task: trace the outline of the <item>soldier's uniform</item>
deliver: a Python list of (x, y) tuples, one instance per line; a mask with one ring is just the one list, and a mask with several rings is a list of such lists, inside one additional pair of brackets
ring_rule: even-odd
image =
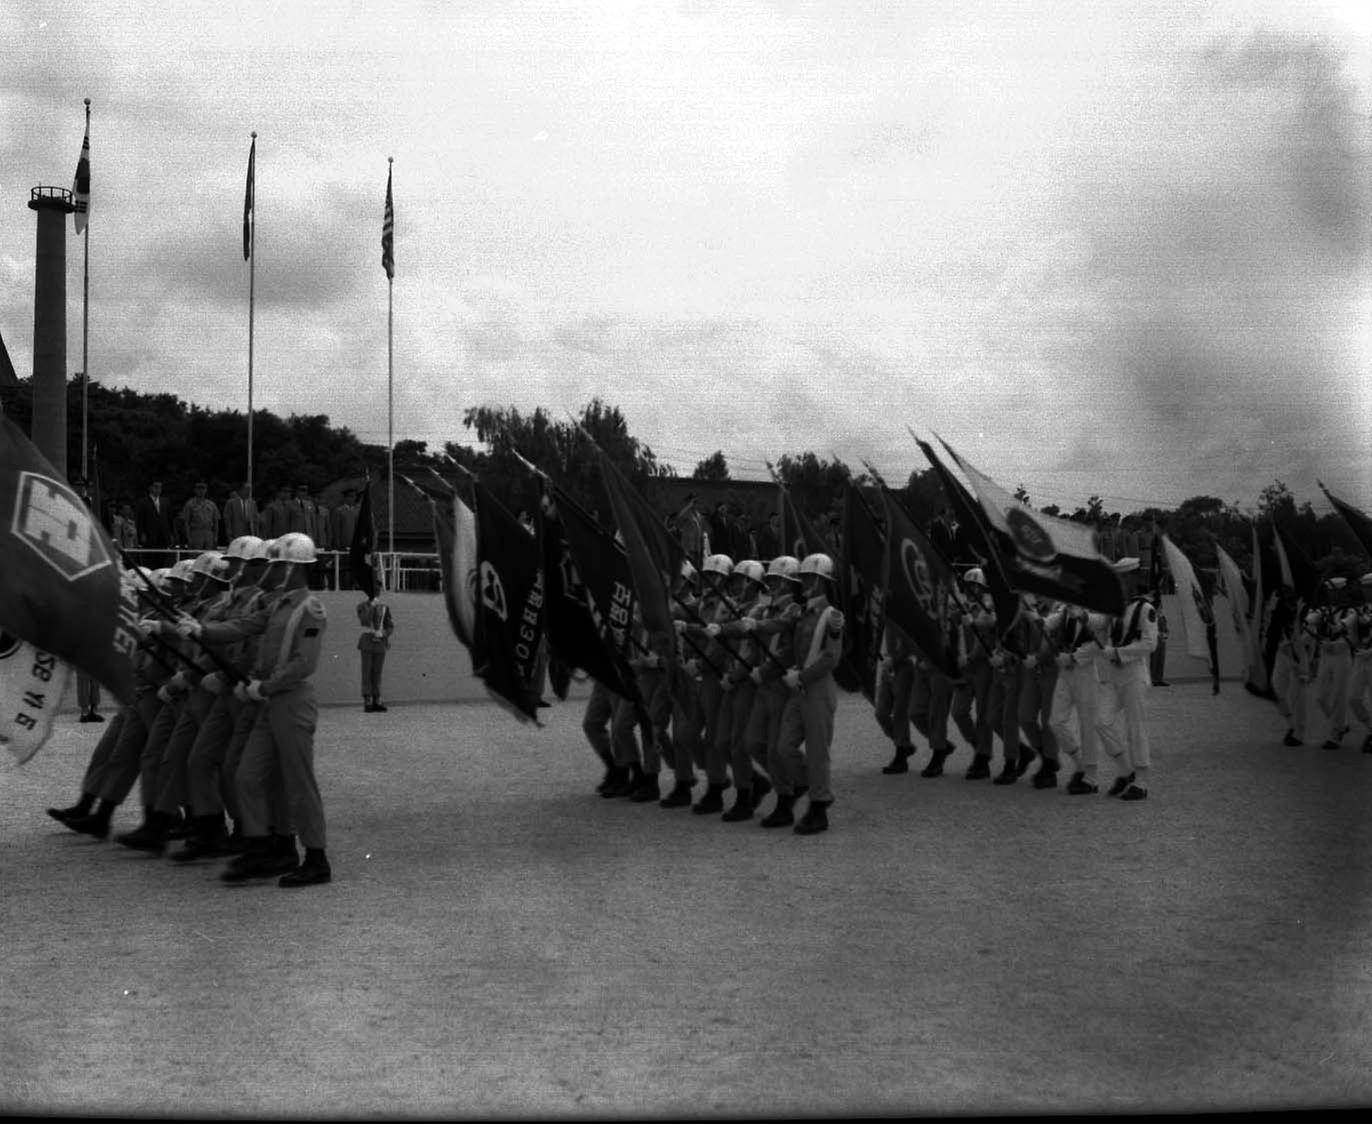
[(1135, 596), (1125, 607), (1123, 615), (1111, 622), (1108, 645), (1103, 650), (1104, 659), (1096, 660), (1101, 683), (1097, 701), (1096, 729), (1104, 749), (1115, 761), (1119, 773), (1108, 794), (1129, 801), (1146, 799), (1151, 752), (1146, 725), (1145, 695), (1150, 685), (1149, 658), (1157, 643), (1157, 610), (1145, 596)]
[[(781, 794), (781, 776), (790, 776), (792, 792), (803, 777), (810, 800), (805, 814), (795, 826), (797, 834), (811, 834), (828, 829), (827, 809), (833, 802), (830, 763), (837, 695), (833, 672), (842, 656), (843, 613), (829, 602), (834, 562), (827, 554), (813, 554), (801, 562), (801, 573), (807, 598), (802, 616), (795, 623), (788, 670), (781, 680), (790, 690), (777, 739), (777, 763), (773, 774)], [(799, 749), (803, 741), (805, 748), (803, 757)]]
[(1054, 658), (1059, 670), (1052, 702), (1050, 723), (1059, 751), (1072, 761), (1073, 771), (1066, 790), (1071, 796), (1098, 792), (1097, 776), (1099, 739), (1096, 728), (1097, 699), (1099, 692), (1097, 663), (1108, 635), (1109, 619), (1102, 614), (1091, 613), (1074, 606), (1064, 606), (1051, 614), (1045, 623), (1046, 630), (1053, 638), (1057, 653)]
[(729, 751), (728, 743), (730, 716), (724, 709), (724, 691), (722, 683), (726, 654), (718, 642), (707, 634), (708, 625), (722, 625), (732, 617), (724, 603), (723, 583), (733, 568), (732, 560), (722, 554), (713, 554), (704, 561), (702, 571), (709, 586), (699, 600), (696, 621), (687, 621), (681, 632), (687, 648), (693, 652), (686, 665), (699, 682), (698, 694), (702, 724), (702, 740), (707, 786), (706, 793), (691, 807), (694, 814), (718, 813), (723, 811), (723, 793), (730, 785), (728, 773)]
[(894, 745), (893, 759), (881, 769), (884, 774), (892, 776), (909, 772), (908, 760), (915, 752), (911, 737), (911, 707), (916, 675), (916, 649), (912, 641), (893, 621), (887, 620), (882, 630), (882, 658), (877, 671), (874, 704), (874, 717), (880, 727)]
[(989, 778), (995, 731), (989, 710), (993, 671), (989, 659), (996, 646), (996, 620), (991, 604), (991, 598), (981, 579), (979, 570), (974, 569), (964, 576), (973, 605), (972, 611), (963, 623), (966, 660), (963, 683), (955, 687), (952, 708), (952, 718), (961, 735), (973, 751), (973, 759), (965, 775), (968, 780)]
[(217, 545), (220, 517), (219, 508), (203, 494), (204, 484), (196, 484), (196, 495), (184, 504), (181, 513), (181, 522), (187, 534), (187, 543), (191, 549), (203, 551), (211, 550)]
[(1052, 703), (1058, 677), (1057, 648), (1045, 625), (1045, 618), (1037, 607), (1025, 613), (1024, 638), (1026, 650), (1019, 702), (1019, 725), (1029, 744), (1041, 757), (1040, 767), (1031, 780), (1036, 789), (1054, 788), (1060, 765), (1058, 744), (1051, 725)]
[(356, 609), (358, 622), (362, 629), (357, 642), (361, 667), (361, 690), (365, 712), (383, 712), (388, 709), (380, 701), (382, 673), (395, 625), (390, 606), (377, 597), (359, 602)]
[(729, 726), (726, 734), (730, 768), (736, 796), (733, 806), (722, 813), (722, 819), (729, 822), (741, 822), (748, 819), (772, 786), (768, 777), (766, 747), (750, 736), (761, 676), (754, 674), (766, 658), (764, 642), (754, 636), (757, 623), (765, 618), (772, 601), (765, 588), (765, 570), (758, 560), (746, 559), (735, 567), (733, 579), (739, 586), (735, 618), (714, 630), (724, 650), (726, 640), (739, 639), (732, 652), (725, 651), (726, 669), (722, 680)]
[(1269, 628), (1275, 629), (1279, 635), (1274, 661), (1271, 685), (1281, 712), (1287, 721), (1288, 727), (1283, 744), (1292, 747), (1302, 746), (1307, 724), (1307, 689), (1315, 674), (1319, 655), (1318, 613), (1309, 612), (1293, 597), (1284, 596), (1287, 601), (1275, 610)]

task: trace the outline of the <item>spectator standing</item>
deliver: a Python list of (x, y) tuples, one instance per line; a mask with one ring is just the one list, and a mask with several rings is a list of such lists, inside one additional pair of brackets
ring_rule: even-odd
[(290, 523), (289, 508), (291, 502), (289, 488), (283, 485), (278, 487), (274, 499), (268, 503), (262, 518), (261, 537), (267, 540), (278, 538), (288, 532)]
[(767, 562), (783, 553), (780, 538), (780, 518), (778, 513), (773, 512), (767, 516), (766, 526), (757, 532), (757, 559)]
[(193, 496), (183, 505), (180, 515), (180, 521), (184, 529), (186, 544), (193, 550), (205, 551), (215, 548), (219, 542), (220, 513), (218, 507), (207, 497), (207, 484), (200, 480), (193, 486)]
[[(353, 488), (344, 489), (342, 502), (330, 512), (330, 537), (335, 550), (346, 552), (350, 550), (358, 516), (357, 493)], [(339, 589), (352, 589), (351, 567), (345, 561), (339, 572)]]
[(706, 527), (702, 517), (696, 508), (696, 494), (690, 493), (676, 517), (676, 528), (678, 536), (687, 558), (698, 570), (702, 564)]
[(244, 483), (241, 487), (232, 490), (223, 507), (222, 522), (226, 543), (231, 543), (237, 538), (247, 535), (258, 535), (261, 524), (257, 506), (251, 495), (248, 485)]
[(114, 542), (120, 547), (126, 550), (136, 549), (138, 545), (138, 532), (132, 505), (126, 501), (120, 503), (113, 518), (111, 530)]
[(156, 480), (149, 483), (148, 492), (138, 502), (135, 513), (139, 547), (146, 550), (160, 552), (147, 557), (148, 568), (153, 569), (168, 565), (166, 552), (173, 544), (172, 514), (169, 503), (162, 494), (162, 482)]
[(313, 536), (314, 522), (314, 507), (307, 485), (298, 484), (293, 498), (287, 502), (287, 531)]

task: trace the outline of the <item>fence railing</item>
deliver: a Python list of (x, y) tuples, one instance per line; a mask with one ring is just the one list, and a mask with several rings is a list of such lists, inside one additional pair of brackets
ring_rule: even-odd
[[(440, 592), (442, 588), (441, 567), (437, 553), (381, 552), (373, 556), (386, 590), (398, 592)], [(357, 588), (351, 579), (348, 551), (325, 550), (319, 552), (311, 577), (311, 587), (316, 589), (341, 590)], [(125, 548), (124, 553), (139, 565), (149, 569), (173, 565), (177, 560), (197, 558), (204, 551), (190, 548), (175, 548), (161, 550)]]

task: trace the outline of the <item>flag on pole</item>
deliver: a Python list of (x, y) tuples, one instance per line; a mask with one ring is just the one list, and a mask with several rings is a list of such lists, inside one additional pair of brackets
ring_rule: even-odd
[(1299, 597), (1308, 602), (1313, 602), (1318, 595), (1320, 587), (1320, 576), (1317, 568), (1289, 533), (1285, 531), (1273, 520), (1274, 544), (1280, 570), (1282, 584), (1294, 590)]
[(886, 523), (886, 549), (883, 570), (886, 617), (903, 631), (932, 665), (948, 678), (957, 678), (960, 673), (956, 660), (950, 617), (956, 605), (955, 575), (907, 513), (896, 503), (888, 490), (882, 489)]
[(1012, 549), (1002, 554), (1011, 588), (1074, 604), (1112, 616), (1122, 616), (1125, 604), (1122, 584), (1111, 563), (1098, 552), (1090, 527), (1068, 520), (1045, 515), (1025, 505), (989, 477), (979, 472), (943, 441), (946, 450), (970, 480), (988, 524), (1007, 539)]
[(349, 548), (349, 564), (354, 584), (363, 590), (369, 600), (377, 596), (377, 581), (372, 561), (376, 532), (371, 500), (371, 483), (369, 473), (364, 482), (362, 499)]
[(1217, 653), (1217, 640), (1213, 609), (1210, 598), (1202, 586), (1189, 560), (1165, 533), (1159, 538), (1167, 557), (1167, 567), (1172, 576), (1180, 604), (1186, 651), (1190, 656), (1207, 660), (1210, 667), (1214, 692), (1218, 693), (1219, 675)]
[(19, 382), (18, 378), (2, 336), (0, 336), (0, 388), (18, 386)]
[(1356, 507), (1333, 496), (1318, 479), (1317, 483), (1335, 510), (1352, 532), (1365, 552), (1372, 556), (1372, 520)]
[(399, 477), (426, 498), (431, 507), (442, 575), (445, 606), (453, 632), (472, 655), (473, 667), (476, 663), (475, 646), (476, 533), (474, 513), (446, 482), (441, 490), (417, 482), (397, 472)]
[(394, 252), (393, 248), (394, 234), (394, 213), (392, 191), (392, 173), (389, 167), (383, 220), (382, 247), (382, 266), (389, 280), (394, 278)]
[(85, 230), (88, 220), (90, 190), (89, 106), (87, 106), (87, 116), (85, 132), (72, 187), (74, 210), (74, 231), (79, 235)]
[(1237, 563), (1230, 555), (1217, 545), (1216, 549), (1219, 572), (1218, 592), (1223, 595), (1228, 603), (1235, 631), (1240, 641), (1240, 648), (1247, 658), (1252, 650), (1252, 640), (1249, 630), (1249, 598), (1243, 575)]
[(834, 675), (848, 689), (858, 689), (871, 701), (875, 696), (875, 671), (880, 658), (881, 633), (884, 616), (883, 565), (885, 542), (883, 531), (855, 484), (850, 481), (845, 486), (842, 522), (842, 558), (836, 561), (840, 578), (840, 605), (845, 617), (843, 660)]
[(1280, 581), (1278, 577), (1278, 564), (1272, 543), (1273, 533), (1270, 523), (1255, 521), (1252, 527), (1252, 543), (1254, 591), (1250, 606), (1249, 631), (1250, 644), (1248, 676), (1244, 685), (1249, 692), (1267, 699), (1276, 699), (1271, 683), (1276, 649), (1280, 641), (1280, 631), (1272, 629), (1272, 614)]
[(250, 259), (252, 251), (252, 234), (255, 215), (255, 133), (250, 148), (246, 179), (243, 221), (243, 256), (245, 261)]
[(0, 595), (0, 628), (85, 672), (126, 704), (134, 699), (133, 655), (138, 645), (136, 594), (121, 582), (115, 547), (81, 498), (13, 423), (0, 415)]

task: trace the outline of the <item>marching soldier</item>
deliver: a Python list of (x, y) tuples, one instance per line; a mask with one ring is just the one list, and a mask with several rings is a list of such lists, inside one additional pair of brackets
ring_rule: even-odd
[[(186, 634), (219, 644), (229, 644), (250, 636), (261, 636), (249, 683), (235, 686), (237, 697), (261, 703), (238, 767), (239, 798), (243, 810), (245, 851), (230, 863), (220, 878), (233, 882), (268, 876), (292, 866), (277, 882), (281, 887), (299, 887), (330, 882), (332, 872), (327, 858), (325, 815), (314, 767), (314, 737), (318, 708), (310, 679), (317, 667), (326, 624), (325, 607), (309, 591), (310, 566), (317, 560), (313, 540), (301, 533), (287, 533), (276, 542), (276, 555), (268, 564), (283, 566), (282, 593), (273, 603), (237, 620), (203, 624), (190, 618), (180, 626)], [(296, 866), (295, 843), (274, 846), (268, 832), (269, 800), (267, 785), (273, 768), (279, 766), (288, 800), (291, 820), (305, 849), (304, 859)]]
[(1329, 720), (1328, 737), (1321, 748), (1332, 750), (1340, 748), (1342, 736), (1348, 732), (1347, 717), (1350, 682), (1352, 671), (1352, 647), (1350, 637), (1356, 625), (1356, 613), (1349, 605), (1346, 578), (1337, 575), (1323, 583), (1327, 602), (1320, 610), (1319, 636), (1320, 650), (1316, 697), (1322, 711)]
[(1089, 613), (1079, 606), (1063, 605), (1050, 614), (1045, 623), (1045, 630), (1052, 638), (1058, 675), (1051, 706), (1050, 725), (1060, 752), (1072, 761), (1073, 771), (1067, 786), (1068, 795), (1084, 795), (1098, 792), (1097, 776), (1099, 741), (1096, 725), (1099, 678), (1097, 663), (1108, 638), (1109, 619), (1101, 613)]
[(874, 716), (880, 728), (894, 744), (893, 759), (881, 769), (884, 775), (895, 775), (909, 773), (908, 760), (915, 752), (911, 737), (911, 705), (915, 686), (917, 649), (907, 634), (888, 618), (882, 628), (882, 658), (877, 669), (874, 705)]
[(1361, 601), (1354, 612), (1350, 624), (1349, 638), (1352, 649), (1352, 667), (1349, 686), (1349, 705), (1353, 713), (1369, 732), (1362, 744), (1363, 753), (1372, 753), (1372, 714), (1369, 710), (1368, 697), (1372, 687), (1372, 573), (1362, 575), (1359, 581)]
[(734, 805), (722, 814), (722, 820), (733, 823), (748, 820), (772, 786), (765, 772), (767, 764), (766, 747), (749, 738), (760, 678), (754, 674), (766, 658), (761, 643), (751, 635), (758, 621), (764, 618), (771, 603), (766, 584), (766, 571), (760, 561), (749, 559), (738, 562), (730, 576), (739, 617), (715, 629), (715, 636), (743, 637), (736, 657), (730, 657), (724, 680), (729, 718), (728, 742), (735, 797)]
[(707, 626), (724, 624), (732, 615), (724, 605), (724, 585), (733, 568), (733, 561), (727, 555), (716, 553), (705, 558), (701, 571), (705, 586), (695, 614), (697, 620), (685, 622), (680, 630), (689, 650), (693, 644), (704, 649), (687, 658), (686, 665), (692, 675), (698, 677), (707, 790), (691, 809), (696, 815), (723, 812), (723, 792), (729, 788), (727, 716), (723, 715), (723, 695), (722, 677), (725, 655), (723, 649), (707, 631)]
[[(670, 708), (670, 735), (673, 752), (675, 781), (673, 789), (658, 802), (661, 808), (690, 807), (693, 801), (692, 791), (695, 783), (695, 768), (704, 768), (704, 751), (701, 743), (702, 725), (696, 681), (685, 670), (685, 648), (679, 630), (675, 638), (675, 653), (678, 671), (673, 682), (664, 681)], [(673, 592), (673, 621), (685, 621), (689, 611), (697, 604), (698, 571), (687, 558), (682, 564)]]
[(991, 596), (981, 569), (974, 567), (964, 574), (962, 580), (971, 611), (963, 621), (966, 660), (964, 682), (955, 687), (952, 709), (954, 723), (973, 751), (973, 759), (965, 774), (967, 781), (990, 778), (990, 763), (993, 749), (994, 729), (989, 711), (993, 670), (989, 659), (996, 646), (996, 620)]
[(1051, 724), (1051, 712), (1058, 674), (1057, 650), (1045, 625), (1045, 617), (1051, 606), (1026, 602), (1025, 627), (1026, 652), (1019, 702), (1019, 723), (1028, 743), (1041, 757), (1040, 766), (1032, 778), (1033, 787), (1039, 790), (1056, 787), (1060, 762), (1058, 745)]
[(1315, 674), (1319, 653), (1318, 629), (1320, 618), (1317, 612), (1307, 613), (1292, 589), (1283, 588), (1268, 627), (1279, 637), (1273, 665), (1272, 684), (1278, 707), (1289, 724), (1282, 744), (1291, 747), (1303, 746), (1307, 717), (1306, 702), (1307, 688)]
[(804, 612), (794, 625), (789, 666), (781, 680), (790, 691), (777, 739), (777, 791), (781, 793), (780, 775), (790, 774), (792, 792), (802, 776), (810, 799), (806, 811), (794, 829), (797, 834), (814, 834), (828, 829), (827, 809), (834, 802), (830, 785), (830, 760), (837, 689), (832, 673), (842, 655), (843, 613), (831, 603), (836, 593), (833, 559), (825, 553), (809, 554), (800, 564)]
[[(1101, 680), (1097, 706), (1096, 728), (1104, 749), (1115, 760), (1119, 773), (1107, 795), (1135, 802), (1147, 798), (1151, 755), (1146, 723), (1145, 697), (1150, 684), (1148, 659), (1157, 642), (1156, 610), (1146, 596), (1134, 594), (1125, 606), (1123, 615), (1112, 622), (1103, 665), (1098, 662)], [(1115, 570), (1123, 576), (1127, 589), (1132, 591), (1138, 568), (1138, 558), (1124, 558), (1115, 563)]]

